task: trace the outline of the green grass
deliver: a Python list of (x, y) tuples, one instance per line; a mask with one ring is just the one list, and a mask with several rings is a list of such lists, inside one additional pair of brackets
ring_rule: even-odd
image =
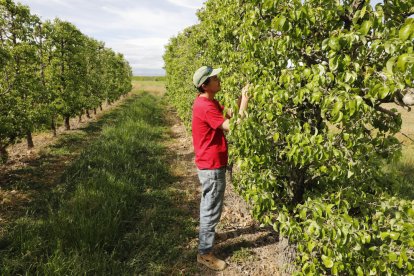
[(414, 144), (413, 144), (403, 146), (402, 155), (400, 159), (392, 161), (390, 164), (386, 165), (384, 169), (387, 174), (387, 181), (389, 182), (393, 192), (395, 195), (405, 199), (414, 200)]
[[(32, 274), (82, 275), (87, 274), (105, 275), (140, 274), (165, 274), (194, 273), (196, 269), (194, 259), (196, 249), (185, 249), (190, 241), (196, 234), (196, 223), (187, 209), (182, 207), (186, 200), (185, 194), (171, 186), (176, 180), (171, 174), (168, 161), (170, 156), (163, 143), (169, 138), (163, 115), (163, 107), (160, 99), (145, 93), (140, 93), (91, 128), (102, 128), (102, 133), (85, 149), (81, 155), (65, 172), (60, 183), (47, 201), (46, 216), (27, 215), (15, 221), (10, 227), (0, 249), (1, 275)], [(52, 147), (51, 154), (64, 154), (71, 150), (66, 142)], [(74, 146), (80, 146), (82, 139), (87, 139), (84, 134), (65, 137)]]
[(255, 255), (254, 251), (251, 250), (243, 247), (238, 250), (234, 251), (232, 256), (231, 258), (232, 262), (239, 263), (243, 263), (245, 262), (253, 256)]

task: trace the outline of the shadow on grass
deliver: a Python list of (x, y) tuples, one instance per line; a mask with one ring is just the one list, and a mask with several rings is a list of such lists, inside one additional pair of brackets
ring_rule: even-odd
[(391, 193), (394, 195), (404, 199), (413, 200), (414, 198), (414, 163), (412, 159), (405, 158), (399, 161), (396, 161), (388, 165), (385, 170), (385, 177), (384, 179), (391, 188)]

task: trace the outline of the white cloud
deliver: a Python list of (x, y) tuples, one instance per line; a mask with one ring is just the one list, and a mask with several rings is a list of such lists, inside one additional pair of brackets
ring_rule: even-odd
[(127, 56), (131, 66), (137, 68), (161, 69), (163, 67), (163, 63), (162, 56), (164, 52), (164, 46), (168, 40), (163, 38), (151, 37), (153, 38), (142, 38), (128, 39), (124, 40), (116, 39), (107, 43), (107, 46), (125, 54)]
[(153, 10), (142, 8), (135, 8), (124, 11), (116, 7), (103, 6), (102, 10), (113, 15), (111, 25), (107, 24), (106, 28), (113, 29), (127, 29), (132, 31), (141, 30), (148, 33), (157, 34), (162, 34), (166, 36), (170, 36), (187, 26), (195, 23), (192, 18), (183, 12), (170, 12), (163, 10)]
[(169, 38), (176, 35), (186, 27), (197, 23), (196, 10), (202, 7), (204, 0), (91, 0), (87, 1), (77, 0), (15, 0), (30, 7), (32, 13), (36, 14), (44, 20), (53, 19), (57, 17), (75, 24), (84, 34), (99, 40), (104, 41), (106, 46), (111, 48), (115, 51), (122, 53), (132, 66), (134, 71), (143, 74), (154, 72), (162, 72), (163, 63), (162, 56), (164, 52), (164, 45), (168, 43)]
[(184, 0), (167, 0), (170, 2), (176, 5), (184, 7), (191, 9), (199, 9), (201, 7), (200, 2), (201, 1)]

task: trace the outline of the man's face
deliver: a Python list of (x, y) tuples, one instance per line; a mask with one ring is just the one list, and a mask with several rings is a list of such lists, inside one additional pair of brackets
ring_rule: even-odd
[(207, 90), (215, 93), (219, 91), (220, 91), (221, 87), (220, 80), (218, 76), (217, 75), (215, 76), (210, 77), (210, 81), (207, 86), (206, 84), (205, 90)]

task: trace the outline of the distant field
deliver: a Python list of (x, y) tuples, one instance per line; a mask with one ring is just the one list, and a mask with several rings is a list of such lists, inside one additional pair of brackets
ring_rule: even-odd
[(165, 81), (165, 76), (133, 76), (132, 80), (135, 81)]
[(156, 95), (158, 96), (162, 96), (164, 95), (166, 91), (164, 77), (133, 77), (132, 86), (133, 84), (133, 89), (137, 91), (150, 91)]

